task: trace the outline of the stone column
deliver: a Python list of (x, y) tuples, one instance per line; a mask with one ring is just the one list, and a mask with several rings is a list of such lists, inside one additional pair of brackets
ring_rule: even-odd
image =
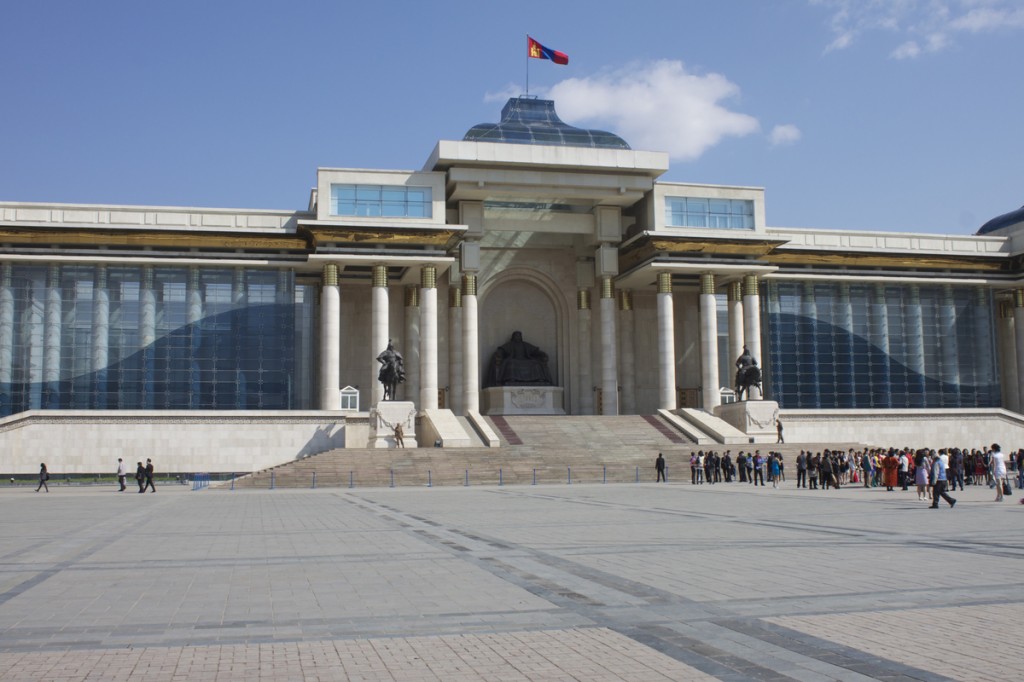
[(943, 384), (943, 397), (941, 407), (960, 407), (959, 386), (960, 382), (958, 356), (958, 347), (956, 331), (956, 308), (952, 285), (945, 283), (942, 287), (942, 294), (939, 307), (939, 330), (941, 345), (941, 376)]
[(909, 292), (909, 304), (904, 310), (905, 318), (904, 322), (905, 328), (904, 337), (907, 344), (907, 360), (908, 368), (913, 374), (908, 388), (914, 397), (910, 406), (921, 408), (926, 407), (926, 382), (925, 349), (923, 329), (923, 319), (920, 298), (920, 286), (912, 285)]
[(846, 351), (845, 364), (847, 372), (839, 378), (840, 387), (845, 381), (850, 398), (847, 405), (840, 398), (839, 407), (848, 407), (861, 408), (870, 406), (859, 401), (856, 389), (855, 354), (855, 347), (856, 334), (854, 334), (853, 307), (849, 283), (841, 282), (839, 286), (838, 306), (835, 312), (839, 327), (847, 333), (840, 347)]
[[(1001, 351), (1001, 381), (1003, 393), (1003, 404), (1005, 408), (1020, 413), (1020, 396), (1018, 382), (1018, 372), (1014, 325), (1014, 310), (1012, 301), (1000, 301), (999, 308), (998, 326)], [(0, 341), (0, 354), (2, 354), (2, 341)], [(4, 315), (0, 311), (0, 319)]]
[(339, 410), (341, 406), (340, 399), (340, 291), (338, 281), (338, 265), (331, 263), (323, 267), (320, 308), (320, 410)]
[(201, 393), (200, 370), (198, 354), (202, 343), (202, 334), (201, 323), (203, 312), (202, 294), (200, 280), (200, 269), (196, 266), (191, 266), (188, 273), (187, 292), (187, 322), (190, 336), (189, 371), (190, 375), (189, 384), (189, 409), (198, 409), (201, 405)]
[(717, 303), (715, 295), (715, 281), (713, 273), (701, 274), (700, 316), (701, 373), (703, 409), (710, 413), (721, 404), (719, 380), (719, 367), (717, 321)]
[(157, 304), (154, 277), (154, 271), (152, 266), (143, 266), (139, 297), (139, 323), (140, 343), (143, 359), (143, 386), (142, 405), (144, 409), (152, 409), (156, 406), (155, 385), (155, 362), (156, 324)]
[(387, 269), (385, 265), (377, 264), (372, 267), (371, 298), (371, 331), (370, 352), (367, 361), (370, 368), (370, 407), (376, 406), (383, 398), (384, 389), (378, 378), (380, 366), (376, 359), (379, 354), (386, 349), (389, 339), (389, 305)]
[[(109, 360), (110, 301), (109, 297), (107, 265), (102, 264), (95, 265), (93, 289), (93, 307), (91, 361), (91, 369), (93, 376), (93, 399), (90, 404), (96, 409), (105, 409), (107, 405), (107, 379)], [(142, 347), (144, 353), (146, 348)]]
[(462, 293), (458, 280), (449, 283), (449, 333), (448, 337), (449, 375), (449, 407), (455, 414), (464, 415), (464, 400), (465, 388), (463, 376), (464, 368), (462, 305)]
[(635, 378), (634, 317), (632, 292), (628, 290), (619, 290), (619, 347), (621, 362), (621, 414), (632, 414), (636, 413), (635, 400)]
[(420, 302), (418, 286), (410, 285), (405, 288), (405, 306), (404, 310), (405, 326), (405, 340), (404, 347), (400, 349), (403, 355), (406, 377), (404, 385), (404, 399), (418, 405), (420, 400), (419, 390), (420, 384)]
[(438, 359), (436, 266), (428, 265), (421, 268), (421, 285), (420, 290), (421, 334), (420, 353), (421, 371), (420, 380), (421, 410), (438, 409)]
[(594, 414), (594, 389), (592, 369), (592, 326), (591, 293), (590, 288), (582, 287), (577, 290), (577, 354), (578, 360), (577, 383), (577, 390), (579, 413), (583, 415), (589, 415)]
[(817, 308), (813, 282), (803, 282), (802, 286), (801, 309), (801, 315), (805, 333), (811, 342), (808, 348), (799, 350), (798, 362), (801, 391), (811, 402), (814, 409), (821, 409), (820, 379), (817, 341), (818, 329)]
[[(245, 409), (247, 405), (247, 384), (241, 350), (245, 340), (238, 338), (236, 348), (236, 360), (235, 364), (236, 382), (235, 409)], [(246, 272), (243, 266), (234, 267), (232, 287), (232, 302), (234, 310), (238, 310), (247, 306), (248, 302), (246, 280)]]
[(478, 313), (477, 286), (477, 275), (472, 273), (464, 273), (462, 278), (463, 348), (464, 356), (463, 363), (464, 411), (480, 412), (479, 395), (480, 389), (479, 362)]
[[(742, 281), (733, 281), (728, 284), (728, 340), (729, 355), (727, 359), (727, 363), (733, 363), (742, 355), (744, 343), (744, 310), (742, 296)], [(757, 357), (759, 363), (762, 367), (766, 364), (762, 358)]]
[(601, 292), (600, 306), (601, 326), (601, 346), (602, 354), (601, 361), (602, 415), (615, 415), (619, 414), (618, 405), (616, 354), (616, 333), (615, 316), (616, 308), (613, 285), (611, 276), (604, 276), (600, 278)]
[(10, 263), (3, 263), (0, 267), (0, 416), (7, 416), (13, 413), (12, 377), (13, 367), (14, 333), (14, 293), (12, 287), (12, 267)]
[[(974, 337), (977, 342), (973, 382), (977, 389), (978, 396), (989, 395), (988, 390), (994, 382), (993, 367), (993, 347), (990, 329), (992, 329), (990, 315), (991, 308), (989, 304), (989, 289), (984, 286), (978, 286), (975, 290), (976, 297), (973, 311)], [(997, 397), (992, 395), (993, 400)]]
[[(1017, 289), (1013, 291), (1014, 297), (1013, 321), (1015, 333), (1015, 356), (1017, 373), (1016, 378), (1020, 403), (1024, 403), (1024, 289)], [(1018, 407), (1024, 407), (1024, 405), (1019, 403)]]
[(870, 317), (871, 321), (870, 338), (872, 347), (871, 391), (872, 395), (871, 406), (887, 408), (891, 407), (891, 383), (888, 317), (888, 311), (885, 298), (885, 289), (883, 284), (877, 282), (873, 288), (870, 309)]
[(43, 372), (44, 390), (44, 398), (42, 406), (45, 409), (56, 409), (60, 407), (61, 336), (62, 332), (62, 297), (59, 265), (50, 265), (48, 270), (46, 300), (44, 318), (44, 368)]
[[(757, 275), (745, 275), (743, 282), (743, 287), (744, 343), (751, 354), (757, 361), (764, 371), (764, 361), (761, 350), (760, 298), (759, 293), (759, 284)], [(761, 391), (756, 387), (750, 387), (748, 400), (762, 399)]]
[(659, 409), (672, 410), (677, 408), (676, 393), (676, 370), (673, 297), (671, 272), (659, 272), (657, 278), (658, 347)]

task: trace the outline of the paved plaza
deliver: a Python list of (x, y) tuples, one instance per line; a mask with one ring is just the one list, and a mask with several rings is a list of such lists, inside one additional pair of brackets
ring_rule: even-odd
[(96, 487), (53, 487), (49, 494), (22, 487), (0, 491), (0, 675), (2, 680), (671, 680), (1018, 680), (1024, 651), (1023, 533), (1020, 494), (999, 505), (988, 488), (967, 488), (955, 508), (930, 509), (915, 494), (853, 487), (827, 492), (728, 484), (696, 486), (674, 482), (659, 484), (229, 491), (166, 486), (146, 495)]

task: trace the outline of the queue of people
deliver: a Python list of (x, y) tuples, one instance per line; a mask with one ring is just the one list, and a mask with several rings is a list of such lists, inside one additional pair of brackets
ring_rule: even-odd
[[(1024, 490), (1024, 448), (1006, 456), (997, 443), (988, 447), (971, 449), (955, 447), (942, 449), (878, 448), (853, 451), (824, 449), (820, 452), (800, 451), (795, 460), (797, 489), (838, 489), (844, 485), (857, 484), (867, 488), (884, 486), (888, 492), (899, 488), (905, 492), (915, 485), (919, 500), (929, 502), (934, 509), (942, 499), (952, 508), (957, 501), (948, 493), (969, 486), (987, 485), (995, 491), (995, 501), (1002, 501), (1011, 489), (1008, 472), (1014, 469), (1017, 487)], [(730, 449), (722, 453), (712, 450), (691, 451), (689, 459), (692, 485), (738, 482), (756, 486), (770, 484), (774, 488), (786, 480), (784, 457), (781, 452), (739, 451), (734, 457)]]

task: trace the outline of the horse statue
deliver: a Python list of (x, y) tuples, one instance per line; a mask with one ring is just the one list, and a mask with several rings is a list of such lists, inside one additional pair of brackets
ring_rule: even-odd
[(762, 377), (761, 370), (756, 361), (745, 345), (742, 354), (736, 361), (737, 372), (735, 382), (735, 390), (737, 400), (749, 399), (749, 388), (756, 387), (760, 393)]
[(762, 389), (761, 383), (762, 379), (761, 370), (755, 360), (755, 364), (737, 369), (735, 390), (738, 401), (749, 399), (749, 388), (756, 387), (760, 393)]
[(387, 348), (378, 355), (376, 359), (381, 365), (378, 375), (378, 380), (383, 384), (384, 390), (383, 401), (395, 400), (397, 385), (405, 380), (404, 361), (400, 353), (395, 351), (391, 340), (389, 339)]

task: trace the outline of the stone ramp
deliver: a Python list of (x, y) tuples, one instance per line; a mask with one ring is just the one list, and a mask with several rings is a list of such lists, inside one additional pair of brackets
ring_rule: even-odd
[(627, 452), (637, 448), (671, 448), (688, 446), (693, 443), (669, 422), (656, 415), (623, 415), (619, 416), (522, 416), (486, 417), (500, 437), (504, 446), (521, 446), (526, 448), (547, 449), (581, 448)]

